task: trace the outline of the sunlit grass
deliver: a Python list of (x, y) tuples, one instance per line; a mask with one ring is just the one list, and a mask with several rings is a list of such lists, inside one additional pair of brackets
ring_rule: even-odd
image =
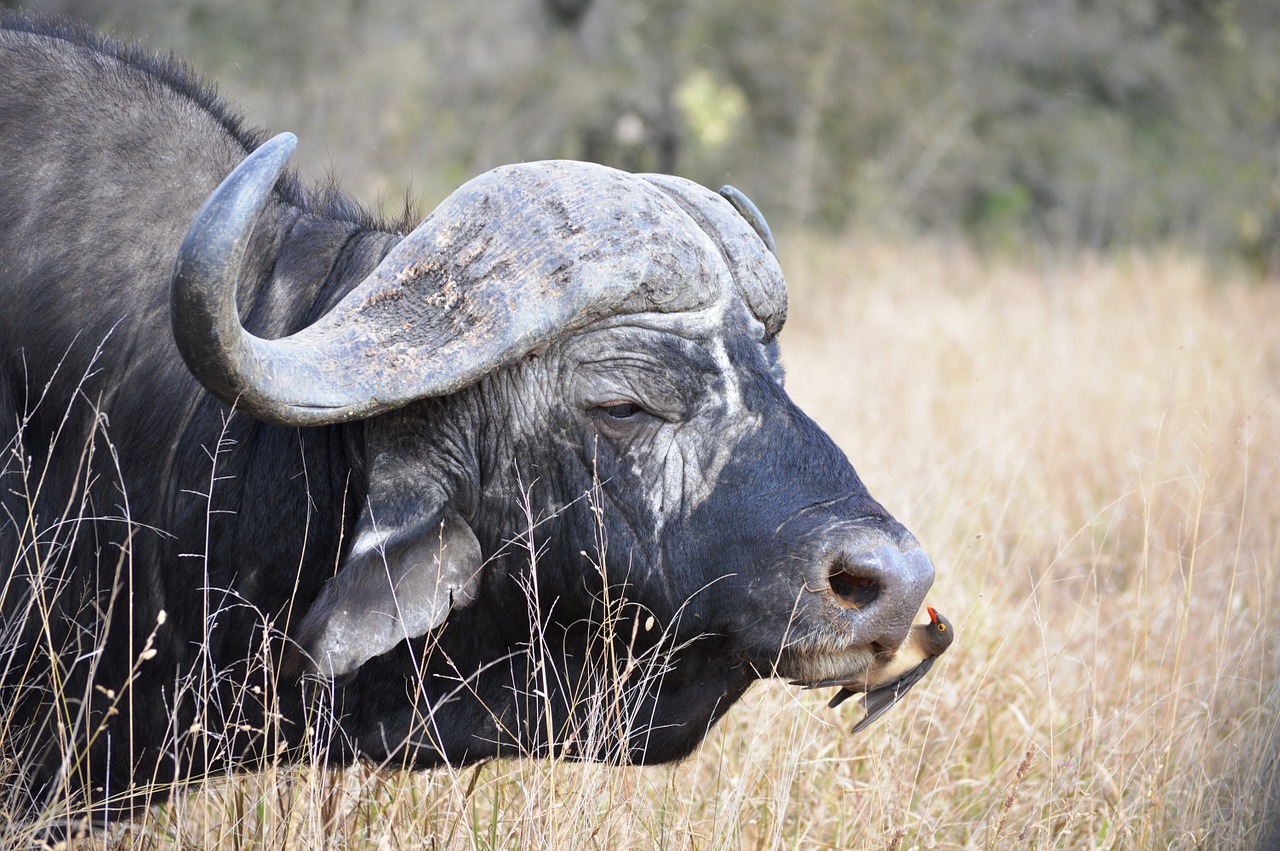
[(905, 753), (890, 720), (863, 747), (894, 760), (921, 754), (911, 802), (897, 821), (914, 844), (981, 845), (1020, 836), (1043, 848), (1257, 843), (1258, 820), (1275, 779), (1263, 771), (1280, 702), (1275, 680), (1274, 578), (1280, 563), (1280, 333), (1280, 291), (1273, 285), (1212, 273), (1193, 260), (1168, 254), (1079, 260), (1045, 270), (982, 262), (961, 249), (914, 252), (853, 244), (833, 253), (821, 246), (798, 245), (790, 360), (791, 390), (850, 452), (872, 490), (913, 529), (934, 555), (940, 572), (931, 599), (957, 622), (960, 639), (919, 703), (937, 700), (926, 725), (912, 724)]
[(1280, 709), (1276, 577), (1280, 564), (1280, 286), (1209, 270), (1192, 258), (1160, 253), (1066, 260), (1048, 266), (989, 261), (957, 247), (795, 239), (780, 245), (793, 294), (783, 345), (791, 395), (844, 447), (873, 493), (914, 532), (935, 558), (939, 576), (929, 599), (956, 624), (958, 642), (903, 704), (860, 736), (849, 735), (857, 708), (826, 709), (827, 693), (802, 692), (778, 682), (756, 685), (691, 758), (676, 766), (636, 769), (521, 760), (419, 774), (361, 766), (343, 772), (293, 766), (214, 782), (83, 843), (86, 847), (373, 848), (1131, 848), (1258, 847), (1277, 808)]

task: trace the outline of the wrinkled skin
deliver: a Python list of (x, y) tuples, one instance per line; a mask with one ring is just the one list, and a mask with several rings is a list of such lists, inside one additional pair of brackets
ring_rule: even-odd
[[(729, 204), (688, 184), (657, 177), (646, 191), (677, 197), (716, 241), (699, 266), (708, 270), (687, 310), (611, 312), (549, 339), (463, 388), (368, 418), (303, 428), (257, 422), (207, 391), (184, 367), (168, 325), (169, 281), (185, 228), (224, 176), (259, 143), (181, 72), (77, 35), (31, 36), (7, 17), (1, 46), (0, 136), (0, 540), (0, 730), (0, 760), (19, 767), (8, 806), (36, 808), (71, 797), (107, 816), (145, 805), (154, 793), (132, 786), (260, 765), (273, 759), (370, 760), (422, 767), (524, 753), (649, 764), (684, 757), (757, 678), (777, 675), (806, 682), (858, 676), (879, 650), (901, 643), (933, 577), (918, 543), (869, 496), (845, 456), (785, 395), (775, 332), (743, 284), (780, 276), (776, 263)], [(358, 214), (338, 195), (320, 201), (287, 178), (274, 189), (254, 229), (236, 285), (243, 325), (264, 339), (288, 336), (327, 314), (401, 242), (401, 232)], [(553, 165), (544, 172), (592, 176), (590, 169)]]
[[(568, 339), (520, 368), (494, 377), (463, 397), (428, 407), (412, 445), (435, 443), (428, 422), (454, 421), (458, 404), (475, 418), (462, 429), (484, 431), (488, 422), (520, 423), (497, 450), (498, 463), (491, 457), (429, 465), (459, 471), (457, 481), (473, 506), (460, 506), (477, 529), (508, 531), (480, 536), (485, 553), (506, 552), (502, 571), (489, 570), (480, 603), (455, 611), (431, 648), (419, 651), (435, 674), (413, 706), (379, 704), (350, 727), (366, 751), (380, 754), (381, 740), (415, 742), (414, 752), (394, 755), (420, 765), (495, 755), (502, 747), (655, 763), (684, 756), (755, 679), (775, 673), (802, 680), (819, 680), (834, 666), (864, 666), (862, 648), (849, 648), (848, 610), (830, 604), (825, 553), (879, 542), (914, 555), (916, 543), (868, 494), (838, 449), (789, 401), (781, 385), (776, 345), (744, 311), (718, 306), (702, 315), (636, 317)], [(540, 527), (536, 592), (550, 676), (545, 683), (533, 669), (537, 656), (519, 654), (457, 689), (457, 677), (487, 663), (491, 657), (474, 653), (471, 635), (502, 635), (505, 648), (530, 643), (529, 620), (511, 614), (530, 609), (531, 581), (518, 579), (529, 554), (522, 546), (503, 547), (528, 524), (524, 511), (546, 524)], [(366, 696), (389, 679), (384, 664), (405, 671), (414, 661), (402, 652), (366, 663), (348, 689)], [(603, 510), (609, 590), (605, 595), (598, 569), (596, 505)], [(605, 598), (641, 602), (623, 607), (612, 630), (601, 627)], [(599, 697), (575, 703), (563, 693), (594, 676)], [(632, 700), (619, 717), (602, 719), (602, 706), (617, 691)], [(630, 657), (640, 662), (626, 681), (609, 668), (605, 641), (623, 668)], [(601, 408), (619, 398), (637, 401), (642, 410)], [(516, 692), (551, 688), (549, 702), (512, 692)], [(447, 720), (440, 718), (441, 696), (452, 694)], [(563, 506), (555, 494), (588, 495)], [(547, 728), (556, 731), (557, 747), (547, 747)], [(491, 742), (475, 733), (492, 725)]]

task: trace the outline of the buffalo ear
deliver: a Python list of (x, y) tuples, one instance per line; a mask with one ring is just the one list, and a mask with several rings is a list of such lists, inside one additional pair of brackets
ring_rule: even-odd
[(442, 624), (450, 610), (470, 603), (476, 595), (483, 559), (480, 544), (464, 519), (447, 507), (424, 522), (415, 517), (375, 524), (368, 511), (360, 522), (352, 549), (340, 571), (328, 582), (298, 628), (297, 644), (311, 658), (312, 670), (331, 678), (352, 672), (369, 659), (387, 651), (408, 638), (420, 636)]

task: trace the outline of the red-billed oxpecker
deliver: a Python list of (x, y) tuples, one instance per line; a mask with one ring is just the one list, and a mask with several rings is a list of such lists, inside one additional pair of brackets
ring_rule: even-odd
[(851, 729), (856, 733), (867, 727), (892, 707), (917, 683), (924, 677), (939, 656), (948, 649), (954, 639), (954, 630), (949, 621), (934, 608), (927, 607), (930, 622), (912, 626), (907, 639), (897, 650), (878, 659), (862, 679), (853, 682), (837, 683), (843, 687), (829, 702), (829, 707), (834, 708), (855, 694), (864, 693), (862, 703), (867, 715)]

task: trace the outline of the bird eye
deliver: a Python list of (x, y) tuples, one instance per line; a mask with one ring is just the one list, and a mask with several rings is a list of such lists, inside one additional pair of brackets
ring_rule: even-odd
[(946, 624), (942, 623), (938, 623), (937, 625), (937, 629), (944, 632), (948, 629), (947, 628)]
[(608, 416), (614, 419), (629, 419), (640, 413), (644, 410), (640, 405), (634, 402), (621, 400), (606, 403), (598, 406), (598, 409)]

